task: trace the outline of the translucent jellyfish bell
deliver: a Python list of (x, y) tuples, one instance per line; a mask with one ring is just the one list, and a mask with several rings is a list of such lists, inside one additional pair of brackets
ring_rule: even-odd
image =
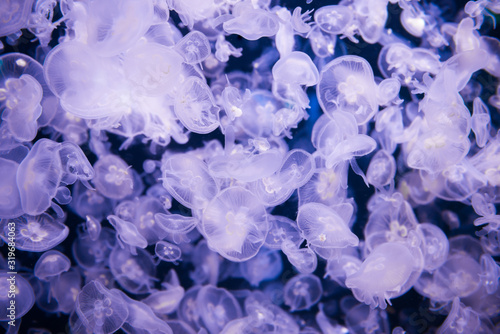
[(324, 6), (316, 10), (314, 14), (314, 20), (323, 31), (327, 33), (332, 34), (338, 35), (343, 33), (348, 27), (353, 19), (353, 11), (346, 6), (340, 5), (331, 5), (329, 6)]
[(279, 20), (277, 15), (262, 9), (253, 7), (250, 3), (240, 2), (235, 5), (233, 9), (233, 18), (223, 23), (223, 27), (224, 31), (230, 34), (236, 34), (241, 36), (248, 40), (257, 40), (263, 37), (275, 36), (279, 29)]
[(123, 249), (116, 245), (109, 256), (109, 265), (115, 279), (126, 291), (137, 294), (151, 292), (152, 284), (156, 276), (156, 266), (153, 261), (152, 257), (150, 253), (140, 248), (137, 249), (137, 255), (132, 255), (128, 249)]
[(48, 280), (52, 277), (57, 276), (64, 272), (68, 271), (71, 266), (71, 261), (63, 254), (55, 250), (51, 250), (46, 252), (40, 257), (36, 263), (34, 268), (34, 272), (35, 276), (42, 280)]
[(204, 211), (201, 226), (210, 248), (216, 251), (224, 257), (232, 261), (245, 261), (255, 256), (264, 243), (269, 228), (267, 218), (267, 214), (264, 207), (256, 197), (250, 192), (241, 187), (231, 187), (222, 191), (212, 200)]
[(212, 198), (219, 192), (219, 186), (208, 170), (206, 163), (195, 156), (190, 154), (175, 154), (162, 161), (161, 169), (163, 173), (162, 177), (163, 185), (173, 197), (186, 207), (194, 209), (204, 209)]
[(453, 300), (452, 307), (448, 316), (436, 333), (439, 334), (467, 333), (475, 333), (479, 331), (481, 322), (479, 315), (470, 307), (466, 307), (463, 303), (461, 303), (459, 298), (455, 297)]
[(16, 176), (19, 165), (16, 161), (9, 160), (0, 157), (0, 169), (2, 172), (3, 177), (0, 181), (0, 218), (13, 218), (18, 217), (23, 214), (23, 209), (22, 209), (20, 196), (16, 180)]
[(181, 256), (182, 256), (182, 252), (179, 246), (173, 244), (165, 241), (160, 241), (156, 243), (155, 248), (155, 254), (162, 260), (168, 262), (172, 262), (177, 263), (176, 261), (180, 260)]
[[(295, 84), (309, 86), (314, 86), (319, 81), (319, 74), (316, 67), (308, 55), (302, 52), (295, 51), (283, 57), (273, 66), (272, 71), (273, 77), (276, 81), (288, 84)], [(289, 71), (292, 67), (293, 71)]]
[(125, 72), (125, 76), (132, 82), (133, 86), (143, 94), (149, 96), (161, 96), (172, 90), (175, 86), (170, 83), (177, 81), (181, 72), (183, 60), (182, 56), (170, 48), (157, 43), (140, 43), (125, 53), (123, 67)]
[(441, 229), (435, 225), (428, 223), (422, 223), (417, 225), (417, 231), (422, 234), (423, 238), (422, 239), (421, 249), (424, 256), (424, 269), (431, 272), (441, 266), (446, 260), (448, 256), (449, 244), (447, 237)]
[(105, 196), (112, 199), (122, 199), (133, 193), (134, 182), (133, 177), (129, 167), (121, 158), (115, 155), (108, 154), (101, 157), (99, 159), (94, 165), (95, 173), (95, 177), (93, 180), (94, 185), (99, 192)]
[(119, 329), (123, 325), (129, 314), (126, 304), (118, 291), (110, 291), (98, 281), (92, 281), (83, 287), (76, 300), (76, 311), (81, 321), (88, 331), (101, 334), (112, 333)]
[(366, 176), (369, 183), (373, 185), (378, 188), (394, 183), (394, 177), (396, 173), (396, 162), (394, 158), (390, 153), (385, 150), (379, 150), (372, 158), (370, 164), (368, 168)]
[(215, 334), (220, 332), (227, 322), (242, 316), (241, 308), (233, 295), (223, 288), (217, 288), (209, 285), (203, 287), (200, 289), (196, 298), (196, 305), (204, 325), (208, 330), (210, 334)]
[(400, 243), (384, 243), (376, 248), (363, 262), (361, 266), (357, 272), (347, 277), (345, 283), (348, 288), (352, 289), (356, 298), (361, 301), (374, 308), (378, 306), (383, 309), (387, 307), (386, 299), (391, 298), (390, 294), (395, 292), (399, 296), (402, 288), (410, 277), (413, 270), (414, 257), (406, 246)]
[(126, 50), (136, 43), (137, 40), (145, 34), (153, 21), (153, 2), (150, 0), (139, 2), (131, 0), (112, 0), (104, 2), (100, 1), (90, 3), (88, 7), (88, 11), (86, 19), (87, 37), (87, 43), (94, 51), (100, 55), (108, 57), (116, 55)]
[(9, 226), (15, 226), (16, 249), (34, 252), (42, 252), (50, 249), (56, 246), (64, 240), (68, 236), (69, 228), (61, 222), (44, 213), (44, 214), (37, 216), (24, 215), (13, 219), (2, 219), (0, 223), (0, 229), (3, 233), (0, 235), (5, 242), (8, 242), (7, 236), (9, 235)]
[(220, 126), (218, 113), (220, 109), (216, 104), (212, 93), (209, 86), (201, 79), (192, 75), (184, 81), (176, 97), (174, 107), (175, 113), (184, 126), (189, 130), (196, 133), (204, 134), (212, 132)]
[(285, 304), (289, 306), (292, 312), (294, 311), (305, 310), (309, 309), (318, 302), (322, 295), (323, 291), (320, 279), (316, 275), (308, 274), (299, 274), (288, 281), (285, 286), (283, 291)]
[(0, 21), (2, 24), (0, 27), (0, 36), (7, 36), (18, 31), (22, 28), (26, 28), (28, 19), (34, 0), (12, 0), (0, 3)]
[(2, 120), (6, 122), (9, 130), (16, 139), (20, 141), (30, 141), (34, 139), (37, 133), (38, 127), (37, 120), (42, 113), (42, 107), (40, 103), (42, 99), (43, 90), (39, 82), (29, 74), (24, 74), (19, 78), (9, 78), (4, 82), (5, 88), (0, 88), (0, 112), (3, 108)]
[[(33, 307), (35, 300), (35, 295), (32, 287), (28, 281), (20, 275), (15, 274), (15, 280), (11, 280), (13, 275), (4, 271), (0, 271), (0, 305), (3, 305), (0, 309), (0, 321), (11, 321), (15, 319), (19, 319), (25, 315)], [(13, 311), (8, 307), (11, 307), (11, 301), (15, 301)], [(11, 283), (15, 285), (15, 290), (11, 291)]]
[(370, 65), (365, 59), (358, 56), (348, 55), (336, 58), (327, 64), (321, 71), (317, 90), (318, 100), (320, 105), (324, 112), (331, 115), (339, 110), (353, 114), (356, 120), (359, 125), (364, 124), (372, 118), (378, 109), (376, 93), (376, 87), (372, 69)]
[(192, 65), (200, 63), (208, 57), (211, 52), (210, 44), (206, 36), (202, 33), (198, 31), (193, 30), (186, 35), (176, 44), (175, 49), (183, 56), (186, 63)]
[(350, 230), (348, 224), (353, 211), (352, 205), (347, 203), (337, 206), (337, 208), (331, 208), (319, 203), (308, 203), (299, 207), (297, 222), (299, 229), (306, 240), (312, 245), (324, 248), (344, 248), (350, 246), (357, 246), (360, 240)]

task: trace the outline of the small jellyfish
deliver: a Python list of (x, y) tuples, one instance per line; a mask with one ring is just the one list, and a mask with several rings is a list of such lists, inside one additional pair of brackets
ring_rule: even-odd
[(372, 69), (369, 63), (364, 58), (357, 56), (349, 55), (336, 58), (330, 62), (321, 70), (319, 82), (317, 86), (317, 90), (318, 100), (324, 112), (330, 115), (340, 110), (346, 112), (352, 113), (359, 125), (367, 123), (375, 114), (378, 109), (376, 91), (377, 91)]
[(173, 197), (186, 207), (193, 209), (204, 209), (212, 198), (215, 197), (219, 190), (219, 186), (210, 173), (205, 162), (193, 155), (189, 154), (177, 154), (168, 157), (165, 161), (162, 161), (161, 168), (163, 173), (162, 177), (163, 185)]
[(394, 184), (394, 177), (396, 173), (396, 162), (394, 158), (390, 153), (385, 150), (380, 150), (373, 156), (370, 162), (366, 175), (368, 182), (379, 189), (385, 186), (390, 184)]
[(174, 89), (175, 86), (170, 84), (177, 80), (181, 72), (183, 59), (179, 54), (170, 48), (156, 43), (147, 43), (145, 44), (140, 44), (125, 53), (123, 66), (127, 79), (143, 94), (147, 96), (161, 96)]
[(93, 2), (88, 5), (85, 20), (87, 43), (92, 49), (96, 53), (102, 56), (109, 57), (114, 56), (132, 47), (146, 32), (150, 26), (153, 19), (153, 1), (149, 0), (139, 2), (131, 0), (112, 0), (104, 2)]
[(76, 311), (80, 319), (87, 330), (96, 333), (103, 334), (112, 333), (119, 329), (125, 322), (129, 314), (126, 304), (118, 290), (109, 290), (98, 281), (91, 281), (83, 287), (76, 300)]
[(255, 256), (264, 242), (269, 229), (266, 211), (264, 207), (256, 197), (250, 191), (238, 186), (227, 188), (218, 194), (210, 203), (204, 211), (201, 223), (201, 227), (206, 238), (210, 248), (216, 251), (224, 257), (233, 261), (245, 261)]
[(95, 175), (94, 179), (92, 180), (97, 190), (103, 195), (112, 199), (122, 199), (132, 194), (134, 185), (133, 177), (129, 167), (122, 159), (115, 155), (108, 154), (101, 157), (99, 159), (94, 165)]
[(18, 31), (22, 28), (27, 28), (28, 20), (34, 0), (9, 0), (7, 1), (3, 1), (0, 5), (0, 22), (3, 22), (0, 26), (0, 36), (7, 36)]
[[(294, 51), (277, 61), (273, 67), (272, 72), (274, 80), (288, 84), (292, 84), (308, 86), (313, 86), (317, 84), (319, 79), (319, 74), (316, 67), (308, 55), (302, 52)], [(289, 70), (293, 67), (293, 71)]]
[(299, 207), (297, 219), (298, 227), (304, 237), (311, 245), (323, 248), (344, 248), (350, 246), (357, 246), (359, 242), (357, 236), (350, 231), (348, 224), (353, 212), (353, 208), (349, 203), (341, 204), (333, 208), (327, 207), (326, 205), (318, 203), (308, 203)]
[(499, 283), (500, 273), (500, 267), (490, 254), (482, 254), (480, 260), (481, 268), (481, 272), (480, 276), (482, 284), (486, 289), (487, 293), (491, 295), (497, 292)]
[(288, 261), (302, 274), (309, 274), (315, 271), (317, 266), (317, 262), (318, 262), (316, 253), (308, 247), (304, 248), (301, 248), (292, 241), (288, 239), (282, 242), (281, 248), (283, 252), (287, 257)]
[(314, 21), (319, 25), (320, 29), (329, 34), (337, 35), (341, 34), (348, 28), (351, 23), (353, 19), (353, 11), (346, 6), (340, 5), (332, 5), (328, 6), (324, 6), (316, 10), (314, 14)]
[(436, 333), (439, 334), (449, 334), (472, 333), (476, 333), (480, 330), (481, 321), (478, 314), (470, 307), (466, 307), (463, 303), (461, 303), (459, 297), (454, 297), (452, 305), (451, 310), (447, 317), (443, 323), (439, 328)]
[(0, 309), (0, 321), (12, 321), (16, 319), (19, 319), (25, 315), (32, 307), (35, 301), (35, 295), (31, 284), (24, 278), (20, 275), (16, 274), (14, 275), (5, 271), (0, 271), (0, 305), (3, 305)]
[(177, 263), (177, 261), (181, 259), (182, 255), (182, 252), (179, 246), (173, 244), (165, 241), (158, 241), (155, 246), (155, 253), (162, 261)]
[(281, 257), (279, 252), (275, 250), (262, 250), (254, 257), (247, 261), (240, 263), (240, 270), (243, 276), (252, 286), (257, 287), (263, 281), (275, 279), (282, 271), (283, 267)]
[(19, 192), (16, 180), (16, 176), (19, 166), (17, 162), (0, 157), (0, 169), (2, 172), (2, 178), (0, 181), (0, 218), (15, 218), (21, 216), (23, 213), (23, 209), (21, 205), (20, 193)]
[(125, 244), (126, 244), (133, 248), (136, 247), (143, 248), (147, 248), (148, 242), (139, 232), (136, 226), (132, 223), (128, 221), (121, 219), (115, 215), (111, 215), (106, 218), (115, 229), (117, 234), (118, 239)]
[(219, 127), (219, 114), (220, 108), (216, 105), (214, 97), (208, 85), (200, 78), (193, 76), (189, 76), (182, 84), (175, 98), (174, 109), (175, 113), (184, 126), (189, 130), (196, 133), (205, 134), (212, 132)]
[(149, 306), (143, 302), (132, 299), (123, 292), (119, 290), (114, 289), (111, 291), (122, 297), (128, 310), (128, 315), (124, 324), (123, 325), (123, 330), (128, 333), (152, 333), (173, 334), (173, 331), (165, 321), (157, 317)]
[(38, 130), (38, 126), (37, 119), (42, 115), (42, 107), (40, 103), (42, 99), (43, 90), (39, 82), (29, 74), (24, 74), (19, 78), (9, 78), (4, 82), (5, 88), (0, 88), (0, 111), (4, 110), (1, 116), (2, 120), (6, 122), (9, 130), (14, 137), (20, 141), (30, 141), (34, 139)]
[(115, 244), (116, 236), (115, 231), (109, 228), (104, 227), (96, 240), (93, 241), (89, 233), (80, 234), (73, 243), (72, 247), (73, 255), (79, 266), (85, 269), (90, 269), (108, 264), (109, 259), (109, 255)]
[(283, 291), (285, 304), (289, 306), (292, 312), (309, 309), (319, 301), (323, 293), (323, 289), (321, 284), (321, 280), (316, 276), (312, 274), (299, 274), (288, 281), (285, 286)]
[(128, 292), (138, 294), (151, 292), (153, 282), (156, 276), (156, 266), (153, 261), (151, 254), (145, 250), (137, 247), (137, 254), (135, 255), (131, 254), (128, 249), (123, 249), (116, 244), (109, 256), (109, 265), (114, 277), (120, 286)]
[(274, 249), (281, 249), (282, 243), (286, 240), (292, 241), (295, 245), (300, 246), (304, 240), (297, 228), (296, 222), (286, 217), (281, 216), (269, 215), (268, 219), (270, 224), (270, 228), (264, 244), (267, 248)]
[(363, 304), (357, 304), (348, 310), (345, 317), (345, 322), (348, 329), (349, 333), (358, 333), (383, 334), (390, 333), (390, 329), (387, 314), (385, 310), (371, 308)]
[(167, 276), (166, 281), (161, 284), (166, 289), (152, 292), (149, 296), (142, 300), (142, 302), (149, 306), (155, 314), (160, 315), (165, 315), (174, 313), (178, 308), (178, 306), (183, 297), (185, 292), (183, 287), (180, 285), (178, 277), (174, 270), (170, 270)]
[(210, 334), (215, 334), (220, 332), (228, 322), (242, 316), (241, 308), (234, 296), (225, 289), (221, 288), (217, 288), (209, 285), (201, 288), (198, 293), (196, 299), (196, 303), (197, 309), (201, 317), (201, 321)]
[(202, 33), (198, 31), (194, 30), (185, 35), (176, 45), (175, 49), (183, 56), (186, 63), (191, 65), (198, 64), (202, 62), (208, 57), (211, 51), (210, 45), (208, 40), (206, 36)]
[(256, 8), (249, 3), (243, 2), (238, 2), (233, 8), (233, 18), (223, 23), (223, 30), (229, 34), (237, 34), (248, 40), (254, 41), (259, 39), (262, 37), (270, 37), (276, 35), (279, 29), (279, 20), (277, 15), (262, 9)]
[(62, 273), (68, 271), (71, 266), (71, 262), (68, 257), (58, 251), (54, 250), (51, 250), (44, 253), (38, 260), (35, 265), (34, 269), (34, 273), (37, 278), (48, 281), (50, 278), (58, 276)]
[(8, 242), (8, 236), (15, 235), (16, 245), (16, 249), (34, 252), (43, 252), (52, 248), (58, 245), (68, 236), (69, 228), (59, 219), (55, 219), (44, 212), (44, 214), (37, 216), (24, 215), (14, 219), (2, 219), (0, 223), (0, 229), (3, 233), (0, 235), (5, 242)]
[(52, 296), (57, 302), (58, 306), (57, 311), (67, 314), (71, 313), (75, 308), (75, 302), (79, 293), (81, 290), (81, 274), (76, 270), (71, 269), (68, 271), (62, 273), (50, 282), (50, 289)]
[(431, 272), (441, 266), (447, 260), (449, 249), (449, 243), (447, 237), (441, 229), (435, 225), (428, 223), (422, 223), (417, 225), (416, 229), (418, 233), (422, 234), (422, 240), (421, 249), (424, 256), (424, 269)]
[(355, 297), (366, 304), (373, 308), (378, 306), (383, 309), (387, 308), (386, 299), (391, 298), (392, 292), (398, 296), (407, 291), (402, 291), (413, 270), (414, 257), (408, 248), (404, 245), (400, 243), (385, 243), (380, 245), (365, 259), (357, 272), (347, 277), (345, 283), (348, 288), (352, 289)]

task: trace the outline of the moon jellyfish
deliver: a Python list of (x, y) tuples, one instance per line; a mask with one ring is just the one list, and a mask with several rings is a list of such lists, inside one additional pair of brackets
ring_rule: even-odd
[(323, 292), (323, 290), (320, 279), (314, 275), (299, 274), (288, 281), (285, 286), (283, 291), (285, 304), (289, 306), (292, 312), (295, 311), (304, 310), (308, 309), (319, 301)]
[(114, 277), (123, 289), (131, 293), (137, 294), (150, 292), (156, 276), (156, 266), (153, 261), (152, 257), (150, 253), (140, 248), (137, 249), (137, 254), (135, 255), (130, 253), (129, 249), (123, 249), (116, 244), (109, 256), (109, 265)]
[(352, 206), (347, 203), (338, 205), (337, 207), (331, 208), (319, 203), (310, 203), (300, 206), (297, 218), (297, 224), (303, 236), (311, 245), (326, 248), (344, 248), (350, 246), (357, 246), (359, 242), (358, 238), (350, 230), (348, 224), (353, 211)]
[(220, 109), (216, 104), (212, 93), (208, 85), (201, 79), (192, 75), (183, 82), (177, 95), (176, 95), (174, 107), (175, 113), (184, 126), (191, 131), (202, 134), (210, 133), (220, 126), (218, 113)]
[(384, 243), (376, 248), (363, 262), (358, 271), (347, 277), (345, 283), (348, 288), (352, 289), (355, 297), (359, 300), (374, 308), (378, 306), (384, 310), (387, 306), (386, 301), (392, 297), (400, 295), (407, 291), (402, 290), (413, 270), (414, 257), (405, 245), (398, 243)]
[(2, 23), (0, 26), (0, 36), (7, 36), (27, 26), (29, 16), (34, 0), (8, 0), (0, 4), (0, 22)]
[(38, 216), (23, 215), (14, 219), (2, 219), (0, 222), (0, 228), (3, 232), (0, 236), (6, 242), (8, 242), (7, 236), (12, 235), (11, 231), (15, 233), (16, 249), (34, 252), (42, 252), (50, 249), (58, 245), (68, 236), (69, 228), (63, 224), (63, 220), (54, 218), (45, 213)]
[(218, 288), (211, 286), (204, 286), (199, 291), (196, 298), (196, 303), (202, 322), (210, 334), (218, 333), (224, 328), (225, 324), (234, 319), (240, 318), (242, 314), (240, 306), (234, 297), (226, 290), (222, 288)]
[(2, 307), (0, 310), (0, 321), (11, 321), (22, 318), (33, 306), (35, 301), (35, 297), (33, 289), (29, 282), (19, 274), (12, 274), (2, 270), (0, 273), (0, 304)]
[(58, 251), (51, 250), (44, 253), (35, 264), (34, 271), (35, 276), (42, 280), (50, 280), (50, 278), (60, 275), (60, 274), (69, 270), (71, 266), (71, 261), (63, 254)]
[(95, 174), (95, 178), (92, 180), (98, 191), (105, 196), (112, 199), (122, 199), (131, 194), (134, 189), (134, 181), (130, 169), (122, 159), (114, 155), (109, 154), (103, 156), (94, 164)]
[(224, 257), (233, 261), (245, 261), (255, 256), (264, 242), (269, 229), (266, 211), (261, 203), (253, 194), (241, 187), (231, 187), (222, 191), (212, 200), (204, 211), (201, 226), (210, 248), (216, 251)]
[(16, 139), (20, 141), (30, 141), (34, 139), (37, 133), (38, 127), (37, 120), (40, 116), (42, 112), (42, 107), (40, 103), (42, 98), (42, 87), (38, 81), (29, 74), (23, 74), (19, 79), (9, 78), (4, 83), (5, 88), (0, 88), (0, 112), (3, 111), (2, 116), (2, 120), (6, 122), (9, 130)]
[(257, 40), (262, 37), (268, 37), (276, 35), (279, 29), (279, 20), (276, 14), (254, 7), (248, 3), (242, 2), (235, 5), (233, 9), (233, 18), (223, 23), (223, 27), (224, 31), (230, 34), (238, 34), (248, 40)]
[(353, 114), (358, 124), (365, 124), (373, 117), (378, 109), (376, 98), (376, 87), (372, 69), (370, 65), (365, 59), (358, 56), (347, 55), (339, 57), (333, 60), (329, 63), (321, 70), (319, 82), (317, 86), (317, 90), (318, 100), (324, 112), (330, 115), (338, 111), (348, 112)]
[(210, 45), (208, 40), (206, 36), (202, 33), (198, 31), (192, 31), (185, 36), (176, 44), (175, 49), (183, 56), (186, 63), (192, 65), (200, 63), (208, 57), (211, 51)]
[(195, 156), (190, 154), (177, 154), (168, 157), (163, 161), (161, 166), (163, 174), (162, 177), (163, 185), (173, 197), (188, 208), (197, 209), (204, 209), (212, 198), (219, 192), (219, 186), (209, 172), (206, 164)]
[(76, 300), (76, 312), (78, 316), (87, 330), (96, 333), (113, 333), (123, 325), (129, 314), (125, 301), (117, 290), (109, 290), (97, 281), (92, 281), (83, 287)]
[(3, 177), (0, 181), (0, 218), (16, 218), (23, 214), (23, 210), (21, 204), (20, 194), (18, 188), (16, 180), (16, 176), (19, 166), (17, 162), (0, 157), (0, 170), (2, 170)]
[(439, 328), (436, 333), (439, 334), (451, 334), (468, 332), (473, 333), (477, 332), (479, 329), (481, 321), (479, 316), (471, 307), (467, 307), (462, 303), (461, 303), (459, 298), (455, 297), (453, 301), (452, 306), (447, 318), (444, 322)]
[(314, 21), (319, 25), (320, 29), (329, 34), (333, 34), (337, 35), (341, 34), (348, 28), (351, 23), (353, 19), (353, 13), (348, 7), (340, 5), (331, 5), (329, 6), (324, 6), (315, 11), (314, 16)]
[(170, 243), (165, 241), (158, 241), (155, 246), (155, 254), (162, 260), (168, 262), (172, 262), (176, 263), (176, 261), (180, 260), (182, 255), (182, 252), (179, 246)]

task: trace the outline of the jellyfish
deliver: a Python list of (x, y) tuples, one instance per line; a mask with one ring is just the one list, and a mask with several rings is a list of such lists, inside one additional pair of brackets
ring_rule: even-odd
[(174, 313), (177, 309), (185, 293), (184, 288), (180, 284), (179, 279), (175, 271), (172, 268), (167, 275), (166, 281), (161, 284), (166, 289), (152, 292), (149, 296), (142, 300), (142, 302), (149, 306), (155, 314), (160, 316)]
[(280, 249), (284, 241), (288, 240), (295, 244), (295, 245), (300, 246), (304, 240), (299, 231), (296, 222), (286, 217), (282, 216), (273, 215), (269, 215), (268, 219), (270, 224), (270, 228), (264, 244), (267, 248), (272, 249)]
[(147, 247), (148, 242), (139, 232), (136, 226), (132, 223), (122, 219), (114, 215), (107, 216), (107, 218), (111, 225), (115, 228), (117, 237), (122, 243), (127, 245), (131, 247), (131, 249), (138, 247), (143, 249)]
[(175, 48), (179, 54), (183, 56), (186, 63), (191, 65), (198, 64), (204, 61), (209, 55), (211, 51), (210, 45), (208, 40), (206, 36), (202, 33), (195, 30), (190, 32), (186, 35), (176, 44)]
[(127, 79), (146, 96), (161, 96), (172, 90), (176, 86), (170, 85), (173, 81), (177, 80), (180, 75), (182, 68), (183, 58), (176, 52), (172, 49), (158, 43), (148, 42), (150, 43), (140, 44), (129, 50), (125, 53), (123, 66)]
[(0, 36), (7, 36), (27, 26), (29, 16), (33, 4), (33, 0), (8, 0), (0, 5), (0, 21), (2, 24), (0, 27)]
[(219, 333), (229, 321), (241, 317), (242, 315), (241, 309), (236, 299), (226, 290), (222, 288), (217, 288), (209, 285), (201, 288), (198, 292), (196, 299), (196, 304), (203, 324), (210, 334)]
[(34, 271), (35, 276), (42, 280), (50, 280), (50, 278), (57, 276), (64, 272), (66, 272), (70, 269), (71, 265), (71, 261), (65, 255), (58, 251), (54, 250), (49, 250), (42, 255), (35, 264)]
[(247, 261), (240, 263), (240, 270), (242, 275), (252, 286), (257, 287), (263, 281), (275, 279), (282, 271), (283, 267), (282, 261), (279, 253), (275, 250), (262, 250), (254, 257)]
[(394, 158), (391, 154), (385, 150), (379, 150), (372, 158), (369, 166), (366, 175), (368, 182), (378, 188), (381, 188), (387, 185), (394, 183), (394, 178), (396, 171), (396, 162)]
[(297, 219), (298, 227), (304, 237), (310, 245), (317, 246), (323, 248), (344, 248), (350, 246), (357, 246), (360, 240), (350, 230), (348, 224), (353, 212), (353, 208), (349, 203), (341, 204), (331, 208), (319, 203), (308, 203), (299, 207)]
[(99, 234), (98, 238), (96, 240), (92, 240), (90, 233), (81, 233), (74, 241), (72, 247), (73, 255), (79, 266), (85, 269), (90, 269), (101, 266), (107, 265), (109, 260), (109, 256), (115, 244), (116, 234), (114, 230), (104, 227)]
[(23, 213), (20, 196), (16, 180), (16, 176), (19, 166), (17, 162), (0, 157), (0, 170), (2, 170), (3, 177), (0, 181), (0, 218), (5, 219), (20, 217)]
[[(274, 80), (288, 84), (302, 85), (307, 86), (312, 86), (316, 85), (319, 79), (319, 74), (316, 67), (308, 55), (302, 52), (295, 51), (279, 59), (272, 68), (272, 72)], [(289, 71), (290, 67), (294, 69), (294, 71)]]
[(164, 261), (169, 262), (177, 263), (177, 261), (181, 259), (182, 255), (182, 252), (179, 246), (173, 244), (165, 241), (158, 241), (155, 246), (155, 253), (158, 257), (160, 259)]
[(109, 265), (114, 277), (122, 288), (131, 293), (139, 294), (142, 293), (147, 293), (151, 291), (153, 282), (156, 276), (156, 266), (153, 261), (151, 254), (145, 250), (137, 247), (137, 254), (135, 255), (130, 253), (128, 249), (123, 249), (117, 245), (112, 250), (109, 256)]
[(452, 307), (447, 317), (443, 323), (439, 328), (436, 333), (439, 334), (448, 334), (468, 332), (473, 333), (478, 331), (480, 326), (481, 321), (479, 316), (471, 307), (467, 307), (462, 303), (461, 303), (459, 298), (455, 297), (453, 300)]
[(2, 120), (6, 122), (8, 129), (15, 138), (20, 141), (30, 141), (34, 139), (38, 130), (38, 126), (37, 119), (41, 116), (42, 110), (41, 102), (43, 92), (42, 87), (38, 81), (29, 74), (23, 74), (19, 79), (9, 78), (4, 82), (5, 88), (0, 88), (0, 111), (3, 111), (2, 116)]
[(240, 35), (246, 39), (251, 41), (260, 39), (262, 37), (270, 37), (276, 35), (279, 29), (279, 20), (276, 14), (270, 12), (263, 9), (253, 7), (251, 4), (243, 2), (236, 4), (233, 8), (233, 18), (223, 23), (223, 30), (229, 34), (236, 34)]
[(315, 252), (309, 247), (301, 248), (292, 241), (288, 239), (282, 242), (281, 246), (282, 252), (286, 255), (288, 260), (300, 273), (305, 274), (310, 274), (316, 270), (318, 260)]
[(116, 290), (110, 290), (105, 287), (98, 281), (91, 281), (83, 287), (76, 300), (76, 313), (85, 327), (90, 331), (96, 333), (112, 333), (119, 329), (124, 323), (129, 315), (129, 311), (121, 294)]
[(16, 319), (19, 319), (29, 312), (33, 306), (35, 301), (35, 295), (32, 286), (25, 278), (18, 274), (14, 274), (2, 270), (0, 273), (0, 288), (2, 288), (0, 295), (0, 303), (2, 307), (0, 310), (0, 321), (12, 321)]
[[(1, 238), (6, 242), (8, 242), (7, 236), (11, 236), (14, 232), (16, 243), (16, 249), (34, 252), (43, 252), (53, 248), (65, 240), (69, 232), (69, 228), (63, 224), (64, 220), (60, 219), (55, 219), (44, 212), (44, 214), (37, 216), (23, 215), (13, 219), (2, 219), (0, 222), (0, 230), (2, 230)], [(14, 231), (11, 230), (14, 226)]]
[(204, 209), (212, 198), (219, 192), (219, 186), (208, 170), (206, 163), (199, 159), (195, 156), (190, 154), (176, 154), (169, 157), (162, 162), (162, 177), (163, 185), (173, 197), (186, 207), (194, 209)]
[(95, 178), (92, 180), (99, 193), (111, 199), (123, 199), (132, 193), (134, 189), (134, 180), (129, 166), (119, 157), (115, 155), (108, 154), (101, 157), (99, 159), (94, 165), (95, 173)]
[(319, 102), (324, 112), (331, 115), (340, 110), (351, 113), (355, 118), (357, 123), (361, 125), (367, 123), (375, 114), (378, 109), (376, 97), (376, 87), (371, 66), (365, 59), (358, 56), (349, 55), (339, 57), (333, 60), (322, 69), (317, 87), (317, 93)]
[(57, 311), (68, 314), (75, 310), (75, 302), (79, 293), (81, 290), (81, 276), (79, 272), (73, 268), (68, 271), (60, 274), (50, 281), (50, 289), (52, 296), (57, 302)]
[(299, 274), (288, 281), (285, 286), (283, 291), (284, 295), (285, 304), (289, 306), (292, 311), (306, 310), (317, 303), (321, 297), (323, 290), (320, 279), (316, 276), (311, 274)]
[(219, 114), (220, 109), (216, 104), (212, 92), (204, 80), (194, 76), (190, 76), (183, 82), (175, 99), (174, 109), (177, 116), (184, 126), (189, 130), (196, 133), (205, 134), (212, 132), (219, 127)]
[(216, 251), (224, 257), (233, 261), (245, 261), (255, 256), (264, 242), (269, 229), (266, 211), (258, 199), (250, 192), (241, 187), (236, 186), (224, 189), (212, 200), (204, 211), (201, 223), (201, 227), (206, 238), (210, 248)]
[(404, 287), (413, 270), (414, 257), (405, 244), (390, 242), (379, 245), (362, 263), (358, 271), (347, 277), (345, 283), (348, 288), (352, 289), (355, 297), (366, 304), (373, 308), (378, 306), (384, 310), (387, 306), (386, 301), (394, 295), (399, 296), (405, 292)]
[(329, 6), (324, 6), (315, 11), (314, 16), (314, 20), (318, 25), (320, 29), (329, 34), (338, 35), (342, 34), (349, 26), (353, 19), (353, 13), (347, 6), (339, 5), (331, 5)]

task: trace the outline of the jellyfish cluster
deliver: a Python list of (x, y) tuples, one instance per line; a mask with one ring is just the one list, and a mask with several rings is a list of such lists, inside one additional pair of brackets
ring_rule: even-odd
[(500, 0), (349, 0), (0, 0), (0, 325), (7, 333), (260, 334), (343, 334), (500, 333), (500, 215), (496, 212), (500, 199), (500, 99)]

